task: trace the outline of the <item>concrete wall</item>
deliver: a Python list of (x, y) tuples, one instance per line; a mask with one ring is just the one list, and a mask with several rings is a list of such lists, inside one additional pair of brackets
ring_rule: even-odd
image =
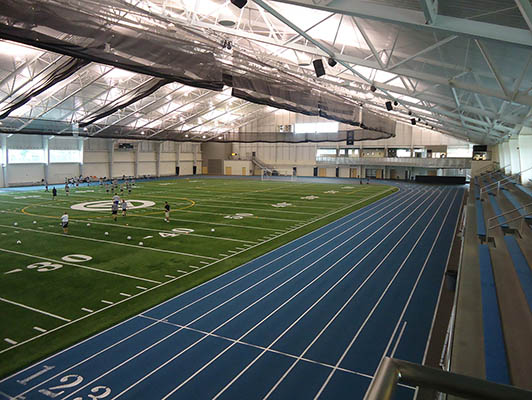
[(251, 161), (228, 160), (224, 160), (223, 164), (224, 166), (224, 175), (253, 175), (253, 165)]

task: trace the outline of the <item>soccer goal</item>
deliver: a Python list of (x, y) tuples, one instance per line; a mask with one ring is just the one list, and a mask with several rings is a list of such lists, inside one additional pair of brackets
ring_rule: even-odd
[(261, 179), (263, 181), (270, 181), (274, 180), (279, 181), (279, 180), (286, 181), (296, 181), (298, 176), (294, 174), (292, 169), (270, 169), (262, 168)]

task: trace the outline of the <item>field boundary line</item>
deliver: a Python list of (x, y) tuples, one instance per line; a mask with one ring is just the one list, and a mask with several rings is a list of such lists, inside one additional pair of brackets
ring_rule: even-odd
[(92, 267), (85, 265), (72, 263), (61, 260), (57, 260), (50, 258), (16, 251), (2, 248), (0, 248), (0, 251), (24, 256), (32, 258), (40, 259), (50, 261), (84, 269), (86, 269), (98, 272), (105, 273), (138, 280), (141, 280), (153, 283), (159, 284), (162, 282), (158, 281), (149, 279), (121, 273), (113, 271), (103, 270), (98, 268)]
[(71, 322), (71, 320), (64, 317), (59, 316), (30, 306), (10, 300), (0, 297), (0, 301), (21, 307), (22, 308), (28, 309), (32, 311), (36, 312), (67, 322)]

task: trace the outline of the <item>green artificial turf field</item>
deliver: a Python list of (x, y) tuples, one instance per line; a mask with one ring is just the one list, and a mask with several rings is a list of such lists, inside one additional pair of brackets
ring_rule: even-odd
[[(391, 193), (398, 189), (382, 185), (336, 184), (246, 180), (242, 179), (192, 179), (158, 180), (137, 183), (130, 194), (123, 194), (133, 208), (123, 218), (120, 211), (117, 223), (112, 220), (110, 210), (111, 193), (99, 186), (73, 188), (67, 198), (62, 186), (58, 185), (58, 198), (52, 201), (51, 191), (0, 191), (0, 377), (76, 342), (179, 293), (256, 257)], [(70, 217), (69, 234), (63, 234), (59, 218), (67, 210)], [(163, 208), (165, 200), (171, 205), (171, 223), (165, 223)]]

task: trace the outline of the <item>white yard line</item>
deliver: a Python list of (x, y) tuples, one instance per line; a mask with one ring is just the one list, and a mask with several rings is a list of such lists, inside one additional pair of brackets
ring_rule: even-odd
[(53, 232), (43, 231), (27, 228), (14, 227), (9, 225), (0, 225), (2, 227), (12, 229), (16, 229), (44, 234), (52, 235), (67, 238), (75, 239), (92, 241), (114, 245), (143, 249), (151, 251), (167, 253), (207, 259), (213, 260), (217, 260), (216, 258), (205, 256), (187, 253), (149, 247), (117, 242), (98, 239), (66, 234)]
[(33, 329), (38, 331), (42, 333), (47, 331), (47, 330), (37, 326), (34, 326)]
[(94, 310), (86, 308), (81, 308), (81, 310), (89, 313), (93, 313), (94, 311)]
[(111, 305), (115, 303), (114, 302), (106, 300), (101, 300), (102, 304), (103, 303)]
[(56, 260), (51, 258), (34, 255), (27, 253), (20, 252), (2, 248), (0, 248), (0, 251), (3, 252), (15, 254), (37, 259), (44, 260), (75, 267), (94, 271), (102, 273), (110, 274), (128, 278), (132, 279), (141, 280), (158, 284), (162, 282), (154, 280), (149, 279), (111, 271), (91, 267), (84, 265), (71, 263), (61, 260)]
[(67, 322), (71, 322), (71, 320), (60, 316), (55, 314), (50, 313), (30, 306), (26, 305), (0, 297), (0, 301), (14, 305), (45, 315), (61, 320)]

